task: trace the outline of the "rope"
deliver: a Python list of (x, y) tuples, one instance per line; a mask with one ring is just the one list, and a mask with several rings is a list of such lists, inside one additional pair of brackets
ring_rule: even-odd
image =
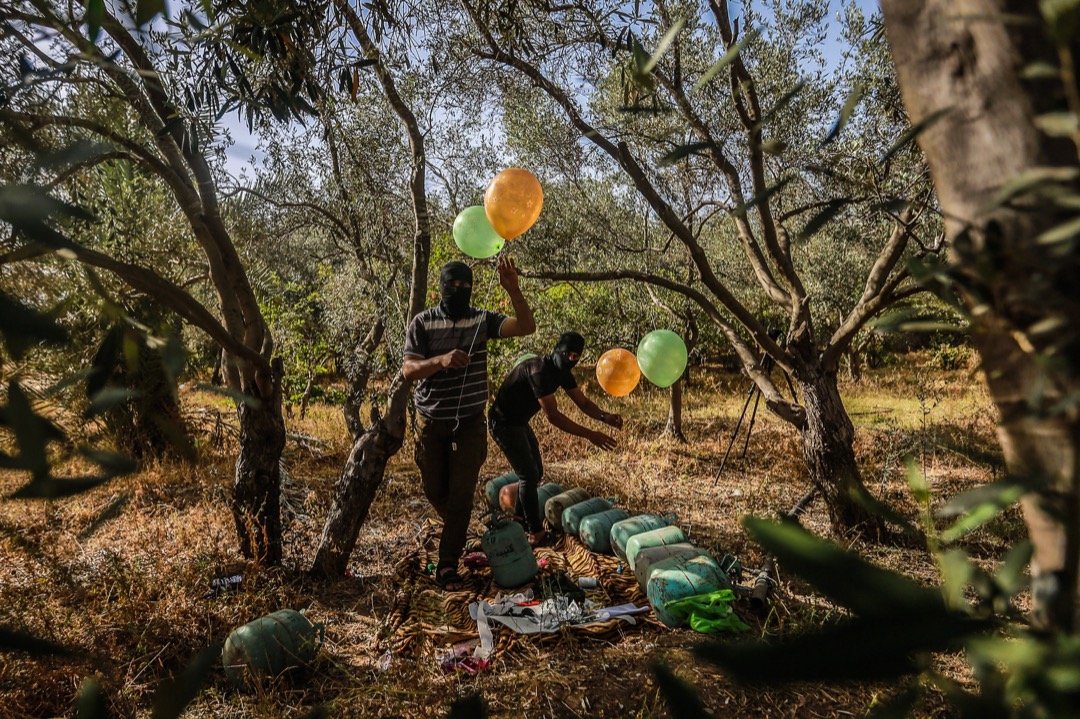
[[(469, 355), (469, 362), (464, 368), (463, 376), (455, 411), (454, 424), (452, 431), (452, 436), (456, 434), (460, 426), (460, 412), (461, 404), (468, 375), (472, 360), (472, 354), (482, 321), (478, 321), (475, 327), (473, 336), (470, 342), (467, 354)], [(495, 263), (495, 270), (491, 280), (487, 289), (487, 293), (491, 292), (495, 280), (498, 276), (497, 262), (503, 250), (501, 249), (494, 257)], [(457, 451), (456, 442), (452, 441), (452, 450)], [(479, 312), (483, 313), (482, 308)]]

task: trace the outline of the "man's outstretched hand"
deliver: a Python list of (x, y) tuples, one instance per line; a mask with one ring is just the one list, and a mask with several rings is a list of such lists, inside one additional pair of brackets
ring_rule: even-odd
[(588, 437), (590, 442), (604, 450), (613, 450), (617, 445), (617, 441), (612, 437), (601, 432), (595, 431)]
[(511, 257), (507, 255), (501, 255), (498, 260), (497, 265), (497, 269), (500, 285), (509, 293), (513, 293), (520, 292), (519, 277), (516, 267)]

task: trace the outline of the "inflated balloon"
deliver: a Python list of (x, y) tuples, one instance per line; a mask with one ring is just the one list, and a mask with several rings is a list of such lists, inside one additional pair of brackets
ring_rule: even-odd
[(609, 394), (617, 397), (626, 396), (639, 384), (641, 372), (638, 363), (633, 353), (621, 348), (616, 348), (607, 351), (599, 359), (596, 365), (596, 376), (601, 387)]
[(652, 383), (662, 388), (674, 384), (682, 375), (687, 365), (688, 353), (683, 340), (675, 333), (669, 330), (656, 330), (647, 334), (640, 342), (637, 349), (637, 361), (641, 371)]
[(512, 366), (515, 367), (525, 361), (529, 359), (536, 358), (538, 355), (531, 353), (525, 353), (516, 360)]
[(507, 240), (513, 239), (528, 230), (537, 220), (541, 212), (543, 201), (543, 191), (537, 178), (529, 171), (519, 168), (508, 168), (497, 175), (490, 183), (485, 193), (484, 208), (491, 225), (499, 235)]
[(503, 246), (504, 240), (492, 227), (482, 206), (472, 206), (463, 210), (456, 218), (453, 225), (453, 235), (456, 245), (468, 256), (479, 259), (491, 257), (497, 254)]

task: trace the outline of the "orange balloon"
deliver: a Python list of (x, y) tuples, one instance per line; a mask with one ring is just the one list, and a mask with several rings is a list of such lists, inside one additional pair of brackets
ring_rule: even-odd
[(500, 236), (507, 240), (513, 239), (528, 230), (538, 219), (543, 203), (543, 191), (537, 178), (529, 171), (519, 168), (508, 168), (497, 175), (490, 183), (485, 193), (484, 206), (486, 214), (491, 225)]
[(607, 351), (600, 358), (596, 365), (596, 374), (600, 385), (608, 394), (618, 397), (627, 395), (638, 385), (641, 374), (635, 355), (626, 349), (616, 348)]

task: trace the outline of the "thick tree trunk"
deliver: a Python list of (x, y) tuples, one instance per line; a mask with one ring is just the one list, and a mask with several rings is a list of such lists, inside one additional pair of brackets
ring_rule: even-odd
[(853, 451), (854, 429), (845, 409), (837, 387), (836, 372), (811, 371), (807, 377), (799, 377), (796, 381), (806, 413), (806, 420), (801, 432), (803, 455), (813, 484), (824, 498), (833, 530), (839, 534), (856, 533), (877, 538), (883, 530), (883, 520), (872, 511), (874, 501), (864, 486)]
[(670, 436), (683, 443), (687, 441), (682, 429), (683, 389), (683, 380), (681, 379), (671, 386), (670, 393), (670, 399), (668, 416), (664, 434)]
[(386, 418), (375, 418), (370, 427), (355, 441), (347, 461), (335, 486), (332, 503), (310, 571), (312, 575), (321, 578), (339, 577), (344, 574), (358, 535), (384, 477), (387, 463), (401, 448), (405, 432), (408, 397), (411, 386), (399, 372), (392, 385)]
[[(1057, 54), (1034, 1), (968, 0), (960, 14), (950, 0), (883, 0), (882, 5), (901, 91), (913, 124), (945, 109), (950, 110), (918, 138), (928, 162), (946, 221), (952, 274), (971, 313), (973, 335), (1000, 418), (998, 432), (1010, 475), (1043, 481), (1045, 488), (1025, 496), (1023, 509), (1034, 551), (1031, 568), (1034, 623), (1043, 628), (1071, 632), (1080, 630), (1080, 454), (1080, 417), (1072, 403), (1080, 391), (1080, 294), (1075, 291), (1080, 262), (1074, 244), (1045, 244), (1038, 236), (1069, 217), (1031, 196), (1020, 196), (1005, 204), (995, 201), (1004, 186), (1039, 167), (1077, 167), (1077, 148), (1068, 140), (1051, 138), (1036, 128), (1037, 115), (1058, 108), (1063, 86), (1073, 114), (1079, 112), (1075, 73), (1050, 80), (1021, 79), (1022, 70), (1037, 61), (1059, 66), (1066, 58)], [(1075, 181), (1060, 189), (1075, 193)], [(1025, 15), (1033, 22), (1015, 22), (1015, 17)]]
[(239, 403), (238, 408), (240, 446), (235, 468), (233, 503), (232, 507), (242, 554), (266, 566), (275, 566), (281, 563), (280, 462), (286, 439), (285, 423), (282, 414), (282, 399), (281, 380), (283, 371), (280, 359), (273, 362), (273, 390), (270, 397), (261, 397), (253, 381), (246, 389), (246, 394), (256, 399), (256, 403)]

